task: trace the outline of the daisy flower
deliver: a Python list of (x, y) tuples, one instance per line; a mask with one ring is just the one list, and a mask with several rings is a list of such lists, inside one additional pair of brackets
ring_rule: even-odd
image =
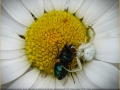
[[(118, 0), (2, 0), (2, 14), (1, 31), (2, 29), (1, 36), (1, 59), (2, 81), (2, 89), (9, 89), (118, 89), (118, 74), (119, 70), (116, 66), (119, 62), (119, 28), (118, 21), (119, 23), (118, 10)], [(93, 39), (92, 48), (89, 47), (82, 49), (86, 45), (90, 44)]]

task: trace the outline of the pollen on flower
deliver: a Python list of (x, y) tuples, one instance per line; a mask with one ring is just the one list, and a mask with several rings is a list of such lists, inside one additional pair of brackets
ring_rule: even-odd
[[(53, 12), (46, 13), (40, 18), (37, 19), (35, 23), (34, 21), (31, 26), (28, 28), (26, 34), (23, 36), (25, 36), (26, 44), (25, 48), (30, 62), (32, 63), (32, 66), (37, 67), (41, 70), (45, 71), (47, 73), (53, 73), (54, 69), (55, 63), (58, 62), (57, 55), (59, 55), (65, 44), (70, 44), (72, 43), (77, 49), (79, 45), (80, 47), (80, 42), (84, 42), (85, 41), (86, 33), (87, 31), (83, 25), (80, 21), (79, 19), (78, 19), (74, 16), (64, 11), (51, 11)], [(74, 59), (71, 65), (71, 68), (74, 68), (77, 63), (75, 59)]]

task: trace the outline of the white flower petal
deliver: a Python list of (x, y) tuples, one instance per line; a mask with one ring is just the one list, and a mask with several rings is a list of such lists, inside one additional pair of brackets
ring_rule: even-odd
[(50, 75), (50, 76), (47, 80), (42, 86), (43, 87), (40, 87), (45, 89), (47, 87), (50, 89), (53, 84), (53, 86), (54, 88), (51, 89), (54, 89), (55, 87), (55, 83), (56, 82), (51, 82), (55, 80), (55, 78), (53, 78), (53, 75)]
[(24, 73), (25, 73), (30, 66), (32, 64), (27, 64), (29, 65), (26, 65), (22, 68), (16, 71), (9, 74), (5, 76), (2, 76), (2, 84), (4, 84), (14, 80), (15, 79), (19, 77)]
[[(17, 62), (10, 64), (12, 63), (9, 64), (6, 62), (2, 64), (1, 62), (2, 66), (2, 69), (1, 67), (2, 73), (2, 84), (4, 84), (13, 80), (17, 78), (23, 74), (29, 67), (30, 65), (29, 61), (25, 60), (19, 60), (19, 62)], [(19, 74), (20, 74), (20, 75), (19, 76)]]
[(119, 31), (119, 27), (117, 27), (111, 30), (107, 30), (103, 32), (99, 33), (97, 33), (95, 37), (95, 41), (99, 39), (102, 39), (103, 37), (103, 39), (107, 37), (112, 38), (110, 37), (115, 38), (119, 38), (120, 32)]
[(73, 79), (70, 74), (69, 74), (67, 82), (64, 87), (66, 88), (64, 89), (70, 89), (68, 88), (75, 89), (76, 89)]
[(40, 89), (42, 87), (39, 87), (39, 83), (40, 85), (44, 80), (46, 77), (44, 78), (41, 77), (41, 74), (40, 74), (37, 79), (36, 81), (31, 88), (31, 89), (35, 89), (39, 88)]
[(67, 0), (66, 7), (65, 5), (65, 10), (67, 10), (68, 9), (70, 4), (70, 0)]
[(91, 82), (86, 76), (83, 70), (79, 72), (76, 72), (78, 79), (84, 89), (89, 89), (87, 88), (94, 89), (100, 89), (97, 85)]
[(37, 79), (40, 72), (40, 70), (39, 70), (35, 68), (35, 69), (32, 70), (22, 76), (17, 80), (10, 86), (9, 85), (8, 89), (21, 89), (22, 88), (27, 89), (31, 88), (31, 87), (35, 82)]
[(119, 38), (120, 36), (119, 27), (115, 29), (114, 28), (114, 33), (112, 29), (108, 34), (108, 36), (115, 38)]
[[(104, 44), (106, 45), (104, 46), (102, 45), (102, 48), (101, 45), (102, 43), (101, 42), (105, 40), (107, 41), (108, 39), (105, 38), (109, 38), (109, 40), (111, 36), (112, 37), (116, 38), (117, 37), (118, 39), (119, 36), (120, 35), (116, 32), (119, 32), (119, 29), (117, 28), (109, 31), (105, 31), (107, 32), (97, 34), (94, 42), (95, 42), (96, 45), (95, 46), (97, 45), (96, 49), (97, 47), (96, 52), (97, 52), (95, 56), (95, 59), (101, 60), (106, 62), (115, 63), (119, 63), (119, 53), (115, 53), (114, 52), (113, 50), (116, 50), (118, 52), (119, 50), (118, 51), (117, 47), (119, 47), (119, 41), (117, 40), (118, 41), (114, 41), (112, 40), (108, 42), (110, 43), (106, 42), (106, 44), (104, 41), (103, 45)], [(101, 43), (100, 46), (99, 48), (99, 45), (97, 44)], [(117, 48), (115, 49), (113, 49), (115, 47)], [(104, 53), (105, 50), (106, 53)], [(98, 42), (99, 40), (99, 43)], [(112, 48), (111, 47), (112, 45)], [(109, 52), (106, 52), (107, 51)]]
[(7, 86), (3, 86), (3, 84), (1, 88), (2, 90), (6, 90), (7, 88)]
[(3, 31), (7, 31), (15, 33), (22, 35), (24, 35), (27, 29), (27, 27), (19, 23), (15, 20), (9, 15), (8, 14), (5, 10), (6, 9), (2, 8), (2, 14), (1, 27), (2, 32)]
[(35, 89), (46, 89), (46, 87), (49, 87), (51, 82), (51, 79), (53, 79), (53, 76), (49, 74), (44, 78), (42, 78), (40, 74), (39, 77), (32, 87), (30, 88)]
[(54, 6), (55, 10), (60, 11), (64, 11), (66, 3), (67, 3), (67, 0), (51, 0)]
[(115, 38), (105, 37), (107, 38), (102, 38), (96, 39), (94, 43), (95, 45), (94, 44), (95, 48), (96, 51), (94, 52), (96, 52), (95, 59), (101, 60), (107, 62), (115, 63), (119, 63), (119, 48), (118, 50), (119, 46), (119, 38)]
[(56, 82), (55, 80), (56, 84), (54, 85), (56, 85), (56, 89), (64, 89), (64, 87), (61, 83), (61, 81), (56, 78)]
[(15, 50), (13, 51), (9, 50), (11, 51), (5, 50), (1, 50), (1, 59), (12, 59), (22, 56), (26, 54), (25, 51), (26, 50)]
[(3, 68), (15, 63), (18, 63), (19, 62), (28, 60), (28, 57), (26, 56), (22, 56), (14, 59), (1, 59), (1, 67)]
[(101, 54), (102, 55), (109, 54), (110, 55), (115, 54), (119, 54), (119, 38), (106, 38), (108, 37), (100, 39), (99, 39), (94, 42), (95, 45), (93, 46), (95, 46), (96, 54)]
[(51, 89), (55, 89), (55, 80), (56, 78), (55, 77), (51, 77), (51, 79), (49, 83), (47, 84), (50, 84), (48, 88)]
[(109, 54), (106, 55), (102, 54), (104, 55), (96, 54), (95, 57), (95, 59), (107, 62), (112, 63), (119, 63), (119, 54), (113, 54), (109, 55)]
[(78, 10), (77, 11), (75, 15), (80, 19), (83, 18), (86, 12), (90, 6), (93, 2), (95, 0), (84, 0), (82, 4)]
[(18, 34), (7, 31), (2, 30), (0, 33), (1, 35), (2, 36), (15, 39), (22, 41), (26, 41), (25, 40), (21, 38)]
[[(95, 30), (98, 26), (98, 28), (102, 26), (100, 25), (103, 25), (107, 23), (112, 20), (118, 19), (119, 18), (118, 14), (119, 10), (119, 4), (117, 0), (115, 3), (114, 1), (114, 4), (110, 7), (112, 8), (108, 9), (107, 13), (104, 14), (93, 26), (93, 27)], [(103, 22), (104, 22), (104, 23), (103, 24)], [(98, 31), (97, 30), (97, 32), (98, 32)], [(100, 31), (99, 30), (99, 32), (100, 32)]]
[(11, 73), (15, 72), (20, 69), (29, 64), (29, 61), (26, 60), (26, 61), (17, 62), (5, 67), (2, 67), (2, 76), (5, 76), (10, 74)]
[[(22, 31), (22, 28), (19, 32), (19, 30), (15, 28), (13, 28), (3, 23), (1, 25), (1, 31), (7, 31), (19, 34), (20, 35), (24, 35), (26, 31)], [(26, 30), (27, 30), (27, 29), (26, 28)]]
[(110, 64), (99, 61), (95, 61), (93, 60), (90, 62), (85, 63), (85, 65), (83, 65), (84, 70), (87, 77), (95, 84), (100, 87), (104, 89), (117, 89), (119, 85), (118, 79), (119, 80), (118, 74), (119, 76), (118, 69), (112, 65), (110, 65)]
[(30, 26), (33, 21), (34, 23), (34, 19), (33, 19), (31, 14), (29, 12), (23, 5), (20, 1), (21, 0), (3, 0), (2, 3), (2, 5), (7, 12), (17, 21), (22, 24), (28, 27)]
[(45, 11), (48, 12), (55, 10), (54, 9), (54, 7), (51, 0), (43, 0), (44, 4)]
[(108, 8), (109, 9), (111, 7), (114, 2), (113, 0), (104, 0), (106, 1), (102, 0), (95, 0), (91, 5), (87, 11), (83, 19), (83, 22), (86, 27), (89, 26), (93, 25), (96, 21), (100, 19), (100, 16), (101, 18), (103, 14), (104, 15)]
[(70, 0), (70, 3), (68, 11), (69, 12), (72, 14), (74, 14), (79, 8), (83, 2), (83, 0)]
[(82, 89), (83, 88), (81, 84), (78, 79), (78, 78), (75, 73), (72, 73), (73, 79), (74, 77), (74, 82), (76, 89)]
[(96, 33), (101, 33), (106, 31), (111, 30), (115, 28), (119, 27), (119, 16), (118, 11), (119, 13), (118, 9), (119, 8), (115, 9), (113, 12), (112, 10), (110, 14), (109, 12), (107, 15), (107, 13), (98, 21), (93, 25), (93, 29), (94, 29)]
[(15, 39), (2, 36), (1, 39), (1, 50), (14, 50), (23, 49), (25, 46), (25, 42)]
[(29, 2), (26, 0), (21, 0), (22, 2), (29, 11), (37, 18), (43, 16), (44, 12), (44, 9), (43, 0), (29, 0)]

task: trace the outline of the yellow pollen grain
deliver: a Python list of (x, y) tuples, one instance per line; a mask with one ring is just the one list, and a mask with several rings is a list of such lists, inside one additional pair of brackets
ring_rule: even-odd
[[(57, 60), (57, 55), (59, 55), (65, 44), (70, 44), (72, 43), (77, 49), (80, 45), (79, 41), (80, 42), (84, 42), (85, 41), (86, 33), (87, 31), (83, 25), (80, 21), (79, 19), (78, 19), (74, 16), (64, 11), (51, 11), (53, 12), (46, 13), (40, 18), (37, 19), (35, 23), (34, 21), (29, 28), (28, 27), (26, 34), (23, 36), (25, 36), (26, 44), (25, 48), (30, 62), (32, 63), (32, 66), (37, 67), (41, 70), (45, 71), (47, 73), (54, 73), (54, 67), (56, 62), (59, 62), (58, 58)], [(74, 68), (77, 63), (75, 59), (73, 59), (73, 61), (71, 65), (71, 68)], [(59, 52), (58, 50), (59, 47)]]

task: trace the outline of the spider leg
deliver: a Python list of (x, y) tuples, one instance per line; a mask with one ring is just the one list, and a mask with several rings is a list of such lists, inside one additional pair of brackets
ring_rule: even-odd
[(96, 34), (92, 27), (89, 26), (88, 34), (90, 38), (91, 38), (89, 43), (93, 44), (94, 39)]
[(74, 69), (70, 70), (66, 69), (63, 65), (62, 67), (67, 71), (70, 72), (74, 72), (81, 71), (82, 70), (82, 66), (80, 61), (78, 57), (76, 57), (77, 63), (79, 68)]
[(75, 72), (83, 70), (81, 69), (83, 68), (79, 69), (75, 69), (69, 70), (63, 66), (62, 66), (66, 71), (71, 72)]
[(93, 46), (93, 42), (96, 34), (95, 34), (94, 30), (90, 27), (89, 28), (91, 29), (88, 30), (88, 34), (90, 38), (91, 38), (89, 43), (86, 44), (81, 42), (83, 44), (78, 47), (78, 51), (82, 49), (84, 50), (85, 49), (91, 46), (92, 44)]
[(80, 69), (78, 70), (82, 70), (82, 66), (79, 58), (77, 56), (76, 58), (78, 66)]
[(89, 43), (85, 44), (83, 43), (82, 45), (78, 47), (78, 52), (81, 50), (83, 50), (91, 46), (93, 44)]
[(86, 61), (82, 56), (81, 58), (84, 63)]

